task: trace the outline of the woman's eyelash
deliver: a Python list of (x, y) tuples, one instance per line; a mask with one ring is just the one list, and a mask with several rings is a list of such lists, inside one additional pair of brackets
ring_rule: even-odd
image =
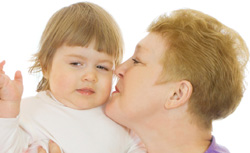
[(140, 63), (138, 60), (134, 59), (132, 59), (134, 64), (136, 64)]

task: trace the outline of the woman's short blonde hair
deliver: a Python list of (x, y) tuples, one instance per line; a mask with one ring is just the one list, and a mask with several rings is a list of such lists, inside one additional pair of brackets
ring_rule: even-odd
[(211, 128), (212, 124), (212, 120), (224, 118), (233, 112), (239, 104), (243, 95), (244, 89), (244, 70), (249, 58), (249, 53), (246, 45), (244, 41), (237, 32), (227, 27), (214, 18), (201, 12), (189, 9), (181, 9), (173, 12), (169, 15), (162, 15), (149, 26), (148, 31), (161, 34), (166, 43), (167, 49), (164, 57), (162, 61), (164, 68), (163, 74), (167, 76), (169, 80), (187, 80), (193, 85), (193, 92), (189, 102), (189, 106), (188, 110), (203, 127), (207, 128)]
[[(95, 43), (95, 50), (106, 53), (114, 58), (114, 62), (116, 67), (122, 60), (123, 52), (123, 41), (121, 33), (119, 28), (117, 24), (110, 14), (103, 9), (99, 6), (95, 4), (87, 2), (81, 2), (63, 8), (58, 11), (50, 18), (42, 35), (40, 42), (40, 48), (38, 52), (34, 56), (34, 65), (29, 68), (31, 73), (41, 72), (41, 71), (49, 73), (51, 67), (52, 61), (56, 51), (61, 45), (65, 44), (71, 46), (88, 46), (93, 40)], [(37, 87), (37, 91), (49, 90), (49, 80), (43, 77), (39, 83)]]

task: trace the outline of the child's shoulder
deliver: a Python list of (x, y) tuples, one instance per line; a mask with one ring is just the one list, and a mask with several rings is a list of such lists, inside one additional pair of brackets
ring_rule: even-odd
[(21, 108), (24, 107), (24, 108), (27, 107), (39, 107), (39, 105), (43, 105), (44, 104), (50, 100), (52, 99), (46, 94), (46, 91), (40, 91), (42, 92), (38, 92), (36, 95), (23, 98), (21, 102)]
[(40, 91), (42, 92), (37, 92), (36, 95), (32, 96), (29, 96), (22, 99), (22, 103), (23, 102), (38, 101), (42, 99), (43, 99), (43, 96), (45, 98), (47, 96), (45, 91)]

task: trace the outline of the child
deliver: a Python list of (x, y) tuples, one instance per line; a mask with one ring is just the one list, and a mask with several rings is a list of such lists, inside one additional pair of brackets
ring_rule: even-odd
[(43, 33), (40, 43), (40, 50), (34, 57), (34, 65), (30, 68), (30, 72), (43, 72), (43, 77), (37, 87), (38, 94), (36, 96), (24, 99), (20, 104), (22, 92), (22, 77), (19, 71), (15, 74), (15, 79), (11, 80), (4, 74), (3, 69), (5, 62), (0, 63), (0, 153), (20, 153), (25, 151), (36, 152), (38, 146), (43, 146), (45, 149), (50, 139), (58, 144), (64, 153), (100, 153), (145, 152), (137, 144), (136, 140), (133, 140), (128, 130), (122, 127), (106, 117), (103, 111), (103, 106), (109, 98), (112, 85), (113, 68), (121, 62), (123, 50), (123, 43), (119, 29), (116, 23), (113, 19), (107, 12), (97, 5), (88, 2), (74, 4), (64, 8), (55, 13), (49, 21)]

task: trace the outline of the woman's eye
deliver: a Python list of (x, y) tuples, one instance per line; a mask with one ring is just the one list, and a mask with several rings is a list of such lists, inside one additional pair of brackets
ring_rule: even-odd
[(139, 64), (140, 62), (138, 60), (134, 59), (132, 59), (134, 64)]
[(109, 71), (109, 69), (103, 66), (99, 65), (98, 64), (97, 68), (102, 70)]

